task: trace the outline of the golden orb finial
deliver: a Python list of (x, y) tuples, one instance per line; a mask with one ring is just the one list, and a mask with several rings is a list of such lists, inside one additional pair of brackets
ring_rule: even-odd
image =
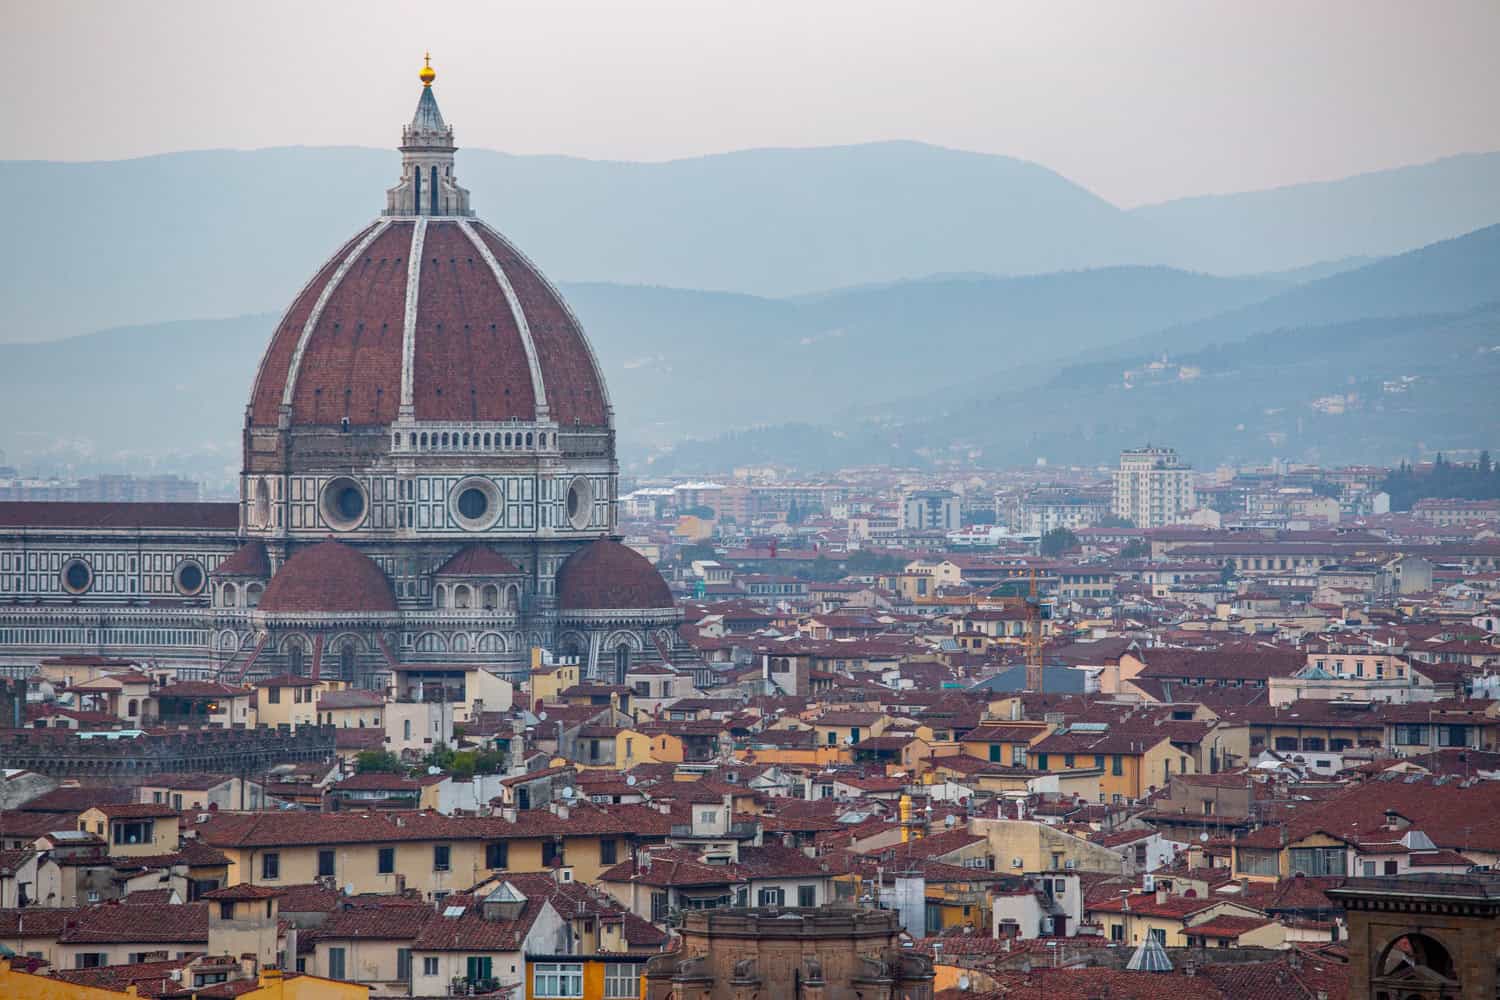
[(430, 64), (430, 53), (424, 54), (424, 66), (419, 72), (419, 78), (425, 87), (430, 87), (436, 76), (435, 70), (433, 70)]

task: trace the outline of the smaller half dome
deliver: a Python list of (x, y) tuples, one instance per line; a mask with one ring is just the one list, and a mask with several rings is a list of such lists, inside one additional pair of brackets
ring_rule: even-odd
[(486, 545), (475, 543), (464, 547), (435, 571), (434, 576), (491, 577), (489, 576), (513, 576), (520, 575), (521, 571), (513, 562)]
[(563, 610), (627, 610), (672, 609), (675, 603), (667, 583), (649, 560), (631, 548), (613, 540), (600, 539), (585, 546), (570, 556), (559, 569), (557, 579), (558, 605)]
[(352, 547), (334, 540), (328, 540), (298, 551), (278, 570), (267, 585), (259, 605), (262, 613), (348, 612), (359, 613), (393, 613), (397, 611), (396, 599), (388, 579), (375, 562)]

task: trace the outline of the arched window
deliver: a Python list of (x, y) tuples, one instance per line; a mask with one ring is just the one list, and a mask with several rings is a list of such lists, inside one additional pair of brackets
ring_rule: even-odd
[(438, 585), (435, 589), (435, 607), (439, 608), (443, 608), (447, 606), (447, 589), (445, 585)]
[(631, 656), (631, 648), (628, 643), (622, 642), (615, 649), (615, 683), (622, 683), (630, 668)]
[(526, 435), (525, 443), (525, 447), (528, 449), (532, 448), (533, 444), (533, 435), (529, 431)]
[(439, 199), (437, 166), (433, 165), (431, 168), (431, 183), (430, 187), (431, 209), (431, 214), (437, 215), (439, 211)]
[(252, 521), (254, 527), (270, 527), (270, 499), (268, 486), (264, 479), (257, 479), (254, 488), (254, 499), (252, 511)]
[(237, 606), (238, 598), (238, 591), (236, 585), (232, 583), (227, 583), (222, 587), (221, 602), (224, 607), (233, 607)]
[(138, 701), (135, 699), (130, 699), (127, 704), (127, 716), (133, 718), (137, 716), (138, 712)]
[(249, 608), (257, 608), (262, 593), (263, 587), (258, 584), (251, 584), (246, 586), (245, 595), (245, 606)]
[(302, 675), (304, 671), (304, 661), (305, 651), (300, 641), (293, 641), (287, 648), (288, 673), (298, 676)]
[(491, 449), (491, 434), (486, 432), (483, 436), (483, 448), (487, 449)]
[(418, 215), (422, 214), (422, 177), (420, 165), (414, 167), (414, 195), (413, 200), (414, 210), (414, 214)]
[(355, 679), (356, 665), (356, 650), (354, 640), (346, 640), (341, 647), (339, 653), (341, 679), (351, 681)]
[(504, 436), (504, 446), (507, 450), (512, 447), (512, 434), (508, 432)]
[(482, 609), (491, 611), (497, 610), (499, 606), (499, 596), (498, 587), (494, 585), (487, 585), (483, 588), (482, 595)]
[[(1398, 937), (1388, 945), (1380, 960), (1378, 977), (1374, 985), (1408, 986), (1418, 982), (1431, 987), (1434, 976), (1457, 987), (1457, 969), (1449, 952), (1440, 942), (1427, 934), (1410, 933)], [(1453, 989), (1451, 995), (1458, 996), (1460, 991)], [(1450, 995), (1448, 991), (1443, 991), (1443, 996)], [(1430, 995), (1424, 991), (1420, 996)]]
[(471, 608), (471, 589), (466, 585), (461, 584), (454, 587), (454, 605), (456, 609), (465, 610)]

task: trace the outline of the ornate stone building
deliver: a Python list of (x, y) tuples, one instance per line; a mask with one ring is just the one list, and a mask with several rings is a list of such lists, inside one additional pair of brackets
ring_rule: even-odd
[(61, 653), (88, 653), (169, 662), (235, 681), (289, 671), (385, 686), (398, 670), (525, 669), (532, 646), (584, 657), (589, 677), (619, 678), (632, 661), (671, 658), (679, 615), (664, 581), (648, 561), (613, 538), (617, 492), (614, 419), (603, 374), (579, 321), (546, 278), (502, 235), (476, 218), (454, 173), (455, 135), (438, 108), (427, 66), (415, 115), (402, 132), (400, 181), (386, 193), (386, 209), (320, 266), (277, 324), (254, 379), (242, 432), (241, 498), (238, 504), (0, 504), (0, 657), (14, 664)]
[(1469, 874), (1410, 875), (1352, 879), (1327, 894), (1344, 907), (1348, 920), (1349, 1000), (1493, 1000), (1500, 995), (1500, 873), (1474, 872)]
[(836, 907), (812, 909), (718, 909), (685, 912), (679, 947), (673, 952), (653, 958), (646, 966), (647, 1000), (901, 1000), (932, 1000), (934, 973), (929, 959), (902, 949), (900, 919), (894, 911)]

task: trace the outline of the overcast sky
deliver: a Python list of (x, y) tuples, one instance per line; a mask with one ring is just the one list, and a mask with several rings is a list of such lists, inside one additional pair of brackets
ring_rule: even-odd
[(1121, 205), (1337, 177), (1470, 151), (1500, 150), (1500, 0), (1294, 0), (1239, 3), (1181, 2), (1006, 3), (999, 0), (685, 0), (389, 3), (372, 0), (89, 2), (4, 0), (0, 48), (10, 72), (0, 116), (0, 158), (108, 159), (195, 148), (319, 144), (393, 146), (414, 103), (422, 51), (431, 49), (441, 104), (464, 146), (599, 158), (660, 160), (760, 146), (807, 146), (902, 138), (1019, 157), (1042, 163)]

